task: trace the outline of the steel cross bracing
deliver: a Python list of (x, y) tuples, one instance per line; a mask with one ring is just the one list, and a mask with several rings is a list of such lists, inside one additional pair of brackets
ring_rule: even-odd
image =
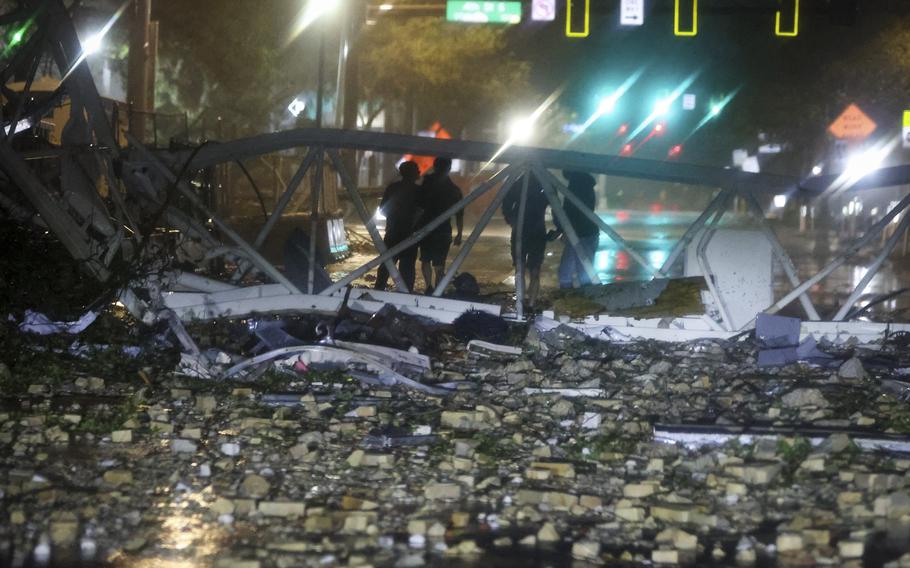
[[(23, 2), (26, 9), (8, 16), (9, 21), (33, 20), (32, 30), (3, 69), (4, 84), (14, 76), (27, 75), (25, 90), (19, 95), (4, 87), (2, 94), (15, 103), (13, 116), (5, 117), (0, 142), (0, 207), (17, 219), (31, 219), (52, 231), (75, 258), (102, 282), (110, 277), (113, 258), (152, 254), (141, 228), (151, 223), (178, 231), (206, 250), (205, 261), (224, 256), (238, 267), (229, 282), (168, 269), (168, 259), (136, 264), (153, 268), (135, 276), (121, 292), (121, 301), (144, 321), (167, 319), (178, 334), (181, 320), (241, 317), (256, 313), (337, 312), (344, 300), (338, 294), (366, 273), (384, 263), (399, 289), (405, 288), (393, 258), (488, 192), (495, 193), (431, 298), (372, 292), (369, 298), (353, 297), (350, 304), (371, 311), (386, 303), (446, 321), (470, 306), (499, 313), (499, 307), (466, 304), (440, 298), (514, 185), (521, 179), (521, 218), (524, 214), (528, 179), (533, 175), (541, 184), (551, 209), (564, 228), (569, 245), (578, 248), (578, 238), (565, 216), (564, 203), (582, 204), (550, 170), (577, 170), (614, 176), (702, 186), (720, 191), (678, 242), (662, 267), (654, 267), (599, 216), (580, 207), (597, 226), (649, 274), (668, 276), (687, 247), (695, 242), (705, 274), (712, 274), (704, 253), (713, 231), (735, 196), (743, 199), (765, 233), (793, 288), (766, 311), (774, 313), (799, 299), (809, 320), (821, 319), (806, 292), (876, 238), (910, 206), (910, 195), (820, 272), (801, 282), (790, 257), (766, 221), (755, 195), (763, 193), (820, 192), (836, 178), (814, 178), (802, 183), (792, 178), (670, 162), (528, 147), (503, 148), (493, 143), (432, 139), (407, 135), (325, 129), (298, 129), (205, 145), (194, 150), (172, 151), (148, 149), (131, 137), (128, 149), (120, 148), (84, 59), (69, 13), (61, 0)], [(387, 250), (339, 151), (366, 151), (386, 153), (443, 156), (478, 162), (495, 160), (489, 176), (466, 190), (462, 200), (402, 242)], [(314, 295), (315, 265), (311, 261), (306, 290), (301, 290), (259, 252), (309, 172), (316, 170), (316, 182), (310, 197), (311, 231), (314, 235), (324, 167), (335, 171), (371, 237), (377, 256)], [(253, 242), (249, 242), (204, 203), (182, 173), (281, 151), (306, 148), (305, 156)], [(41, 58), (53, 60), (64, 83), (52, 99), (69, 96), (74, 108), (61, 151), (42, 152), (42, 160), (59, 160), (64, 174), (55, 182), (41, 181), (27, 153), (15, 150), (15, 125), (23, 120), (38, 121), (48, 109), (49, 100), (28, 101), (29, 88)], [(910, 215), (903, 215), (898, 228), (834, 319), (842, 321), (910, 224)], [(857, 187), (870, 188), (910, 184), (910, 166), (878, 170), (858, 181)], [(519, 263), (516, 281), (518, 317), (523, 317), (524, 267)], [(218, 240), (200, 218), (209, 219), (229, 241)], [(726, 309), (709, 276), (708, 282), (723, 317)], [(171, 196), (180, 193), (191, 208), (184, 211)], [(584, 268), (595, 282), (595, 268), (586, 261)], [(310, 239), (310, 258), (315, 258), (315, 239)], [(261, 284), (241, 286), (243, 281)]]

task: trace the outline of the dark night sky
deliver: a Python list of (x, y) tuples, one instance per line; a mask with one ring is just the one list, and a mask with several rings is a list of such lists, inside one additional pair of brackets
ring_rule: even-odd
[[(894, 108), (904, 107), (910, 100), (894, 101), (894, 107), (884, 108), (874, 103), (873, 85), (850, 82), (851, 69), (839, 69), (839, 62), (880, 35), (898, 18), (909, 21), (910, 3), (885, 0), (860, 2), (860, 16), (850, 27), (831, 22), (824, 0), (804, 0), (798, 38), (774, 37), (774, 2), (761, 0), (700, 1), (699, 34), (695, 37), (673, 36), (673, 0), (646, 0), (648, 12), (643, 28), (619, 27), (618, 2), (594, 2), (589, 38), (565, 38), (563, 19), (549, 24), (525, 22), (510, 32), (516, 51), (533, 62), (533, 83), (543, 92), (550, 92), (565, 81), (568, 87), (560, 102), (578, 112), (582, 121), (595, 107), (599, 95), (608, 93), (638, 69), (644, 69), (644, 75), (620, 103), (613, 119), (602, 119), (586, 139), (579, 141), (582, 148), (598, 151), (615, 151), (601, 143), (622, 122), (638, 123), (650, 110), (661, 92), (668, 92), (692, 73), (701, 72), (689, 91), (698, 95), (698, 111), (677, 111), (668, 118), (669, 136), (649, 150), (656, 156), (665, 154), (667, 146), (680, 141), (703, 116), (709, 99), (740, 88), (738, 96), (727, 106), (722, 117), (699, 131), (687, 144), (689, 160), (707, 163), (723, 162), (735, 146), (757, 143), (757, 134), (783, 120), (799, 121), (809, 105), (821, 106), (820, 116), (804, 140), (777, 140), (804, 145), (825, 145), (825, 129), (849, 101), (856, 101), (882, 125), (878, 134), (897, 129), (899, 118)], [(846, 77), (838, 92), (813, 93), (811, 88), (818, 77), (833, 70)], [(789, 170), (798, 166), (789, 164), (780, 166)], [(908, 161), (903, 154), (896, 161)]]
[[(852, 79), (854, 71), (840, 63), (875, 42), (899, 21), (906, 21), (910, 30), (910, 0), (859, 0), (860, 15), (853, 26), (836, 25), (824, 11), (836, 0), (803, 0), (799, 38), (774, 37), (774, 0), (699, 0), (699, 33), (695, 38), (673, 36), (673, 0), (646, 0), (646, 24), (639, 28), (620, 27), (617, 11), (621, 0), (592, 0), (591, 35), (586, 38), (565, 38), (562, 14), (553, 23), (524, 22), (507, 30), (513, 52), (532, 63), (532, 83), (541, 100), (562, 84), (567, 88), (558, 102), (563, 111), (576, 112), (580, 123), (595, 110), (599, 97), (609, 93), (637, 70), (644, 70), (641, 79), (621, 101), (614, 115), (600, 119), (576, 144), (577, 149), (614, 153), (619, 149), (612, 135), (620, 123), (637, 124), (651, 111), (655, 100), (695, 72), (700, 75), (687, 91), (698, 95), (698, 109), (690, 112), (678, 110), (667, 119), (668, 135), (643, 149), (643, 157), (665, 157), (668, 147), (686, 139), (685, 161), (725, 166), (734, 147), (757, 147), (759, 132), (769, 132), (772, 140), (800, 148), (771, 166), (783, 173), (798, 174), (830, 151), (831, 142), (824, 130), (849, 102), (856, 102), (881, 125), (877, 135), (890, 134), (899, 127), (900, 109), (910, 108), (910, 96), (880, 92), (879, 85)], [(315, 52), (315, 35), (307, 32), (282, 64), (294, 72), (285, 74), (279, 90), (291, 92), (313, 79), (316, 58), (299, 56)], [(690, 138), (686, 137), (705, 115), (710, 99), (741, 89), (718, 120), (712, 121)], [(276, 12), (286, 13), (288, 22), (301, 0), (269, 0)], [(159, 14), (179, 9), (182, 0), (155, 0)], [(819, 89), (821, 77), (835, 78), (836, 89)], [(899, 150), (892, 161), (910, 163), (910, 156)], [(881, 70), (910, 74), (910, 61), (900, 70)], [(231, 10), (211, 17), (231, 17)], [(328, 73), (334, 81), (334, 60)], [(420, 0), (422, 4), (443, 2)], [(259, 7), (258, 2), (242, 5)], [(561, 11), (566, 2), (558, 0)]]

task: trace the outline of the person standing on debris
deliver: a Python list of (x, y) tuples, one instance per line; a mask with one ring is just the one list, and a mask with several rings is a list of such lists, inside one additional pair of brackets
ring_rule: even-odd
[[(452, 164), (451, 159), (439, 157), (435, 159), (432, 173), (425, 175), (418, 205), (422, 212), (416, 228), (421, 229), (463, 199), (462, 192), (449, 176)], [(463, 232), (463, 210), (455, 214), (457, 233), (453, 242), (451, 219), (447, 219), (427, 235), (420, 243), (420, 256), (422, 273), (426, 286), (426, 293), (430, 294), (440, 283), (445, 273), (445, 263), (451, 245), (460, 246)], [(435, 280), (432, 278), (435, 269)]]
[[(420, 176), (420, 171), (417, 163), (411, 160), (400, 163), (399, 170), (402, 179), (391, 183), (385, 190), (379, 207), (386, 220), (384, 242), (387, 248), (391, 248), (413, 235), (416, 213), (416, 206), (420, 188), (417, 183)], [(413, 291), (416, 279), (417, 244), (403, 251), (393, 258), (408, 289), (402, 292)], [(378, 269), (377, 279), (374, 288), (378, 290), (385, 290), (389, 277), (389, 272), (384, 263)]]
[[(540, 285), (540, 273), (545, 254), (547, 235), (545, 216), (549, 203), (542, 186), (535, 176), (529, 174), (524, 221), (522, 225), (521, 254), (528, 276), (527, 303), (531, 308), (535, 304)], [(511, 227), (511, 253), (513, 265), (517, 267), (518, 253), (518, 232), (521, 197), (524, 181), (524, 175), (514, 182), (503, 202), (502, 209), (505, 220)]]
[[(599, 226), (585, 215), (585, 210), (591, 213), (595, 212), (595, 191), (596, 179), (589, 173), (564, 170), (563, 175), (568, 182), (568, 190), (584, 204), (584, 210), (578, 208), (566, 198), (562, 204), (569, 222), (574, 229), (579, 239), (580, 248), (584, 257), (593, 264), (599, 241)], [(589, 286), (592, 282), (584, 268), (583, 262), (568, 239), (563, 237), (564, 247), (558, 272), (558, 277), (560, 288), (572, 288), (574, 284), (574, 278), (577, 274), (579, 286)], [(557, 219), (557, 230), (551, 234), (551, 238), (557, 238), (563, 234), (563, 229)]]

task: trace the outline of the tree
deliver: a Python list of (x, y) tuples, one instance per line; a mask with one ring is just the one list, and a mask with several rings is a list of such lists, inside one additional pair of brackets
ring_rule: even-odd
[(879, 126), (872, 138), (884, 140), (896, 133), (902, 109), (910, 108), (910, 7), (897, 3), (866, 12), (855, 26), (844, 27), (817, 20), (803, 38), (781, 42), (771, 48), (765, 61), (751, 69), (747, 86), (725, 115), (730, 117), (713, 142), (722, 142), (728, 147), (741, 147), (744, 140), (753, 142), (758, 131), (767, 132), (775, 141), (788, 143), (789, 149), (770, 165), (774, 171), (798, 176), (807, 174), (814, 165), (830, 156), (833, 142), (827, 131), (828, 125), (851, 103), (857, 103)]
[(188, 112), (193, 120), (202, 120), (204, 113), (212, 115), (211, 120), (219, 116), (239, 134), (267, 131), (271, 114), (276, 104), (273, 94), (281, 72), (282, 34), (274, 32), (288, 27), (290, 5), (286, 3), (237, 0), (227, 3), (220, 0), (155, 0), (153, 17), (160, 22), (160, 55), (157, 106), (160, 112)]
[(533, 98), (529, 85), (530, 66), (510, 51), (507, 44), (505, 28), (481, 25), (465, 25), (446, 22), (436, 18), (415, 17), (401, 20), (388, 19), (366, 29), (360, 39), (360, 79), (362, 87), (361, 99), (387, 108), (390, 103), (401, 102), (415, 109), (421, 121), (428, 123), (439, 120), (454, 133), (470, 125), (487, 124), (517, 100)]

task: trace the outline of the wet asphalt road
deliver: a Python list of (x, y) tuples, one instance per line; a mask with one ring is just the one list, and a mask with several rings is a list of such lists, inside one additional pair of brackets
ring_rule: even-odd
[[(696, 212), (669, 212), (657, 213), (618, 211), (600, 213), (635, 250), (655, 266), (661, 265), (686, 229), (697, 217)], [(851, 235), (830, 230), (825, 236), (780, 223), (773, 223), (773, 228), (795, 264), (801, 280), (809, 278), (847, 247), (852, 240)], [(509, 247), (509, 227), (500, 219), (495, 219), (485, 230), (462, 267), (462, 271), (470, 272), (484, 285), (500, 288), (514, 284)], [(831, 316), (865, 274), (866, 268), (880, 249), (881, 242), (877, 240), (838, 269), (809, 292), (823, 317)], [(599, 249), (595, 259), (595, 267), (602, 282), (648, 279), (648, 272), (635, 262), (626, 251), (602, 233)], [(910, 251), (905, 251), (899, 246), (870, 283), (862, 300), (910, 286)], [(542, 272), (542, 289), (555, 288), (558, 284), (556, 275), (563, 246), (562, 240), (549, 244)], [(329, 267), (336, 278), (371, 258), (365, 254), (357, 254), (346, 260)], [(882, 304), (876, 310), (881, 315), (910, 308), (910, 292)], [(779, 298), (790, 289), (782, 270), (775, 266), (775, 297)], [(754, 223), (744, 217), (730, 217), (724, 223), (725, 228), (740, 229), (756, 228)], [(349, 223), (348, 228), (362, 235), (367, 234), (361, 225)], [(418, 275), (417, 289), (423, 290), (422, 278)], [(789, 310), (799, 315), (798, 302)], [(472, 227), (465, 227), (465, 235), (469, 234)], [(458, 251), (453, 247), (450, 260)], [(676, 273), (683, 269), (679, 262)], [(364, 283), (371, 283), (369, 274)]]

